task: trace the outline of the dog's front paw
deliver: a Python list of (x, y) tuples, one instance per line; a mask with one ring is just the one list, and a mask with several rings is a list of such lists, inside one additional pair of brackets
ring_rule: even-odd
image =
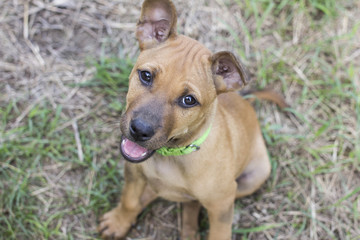
[(100, 220), (100, 223), (98, 227), (99, 235), (100, 233), (101, 238), (106, 239), (120, 239), (124, 237), (125, 237), (131, 226), (131, 220), (127, 220), (125, 216), (122, 216), (117, 209), (113, 209), (105, 214), (104, 215)]

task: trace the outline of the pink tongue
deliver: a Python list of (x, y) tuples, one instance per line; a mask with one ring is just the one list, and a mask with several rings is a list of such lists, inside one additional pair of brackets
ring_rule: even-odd
[(126, 154), (130, 157), (135, 159), (138, 158), (142, 157), (146, 154), (148, 150), (147, 149), (140, 146), (134, 142), (133, 142), (128, 139), (124, 139), (123, 142), (123, 149)]

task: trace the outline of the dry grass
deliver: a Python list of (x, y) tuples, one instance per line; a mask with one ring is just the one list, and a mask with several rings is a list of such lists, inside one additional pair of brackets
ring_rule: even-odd
[[(4, 0), (0, 4), (0, 155), (0, 239), (96, 239), (97, 218), (115, 205), (122, 185), (122, 165), (117, 147), (119, 138), (118, 119), (123, 105), (126, 74), (138, 52), (133, 31), (140, 12), (140, 1), (103, 0), (85, 1), (63, 0), (48, 1)], [(339, 2), (315, 0), (283, 1), (249, 1), (202, 0), (198, 1), (175, 1), (179, 16), (179, 32), (197, 39), (213, 51), (231, 50), (240, 55), (253, 77), (253, 87), (271, 87), (284, 94), (297, 118), (288, 117), (271, 104), (263, 103), (255, 104), (272, 159), (273, 169), (271, 178), (255, 195), (237, 201), (234, 219), (234, 239), (360, 239), (360, 41), (360, 4), (352, 0)], [(142, 214), (136, 227), (130, 233), (130, 238), (151, 239), (177, 239), (181, 221), (179, 204), (158, 201)], [(201, 220), (202, 235), (206, 232), (207, 221)]]

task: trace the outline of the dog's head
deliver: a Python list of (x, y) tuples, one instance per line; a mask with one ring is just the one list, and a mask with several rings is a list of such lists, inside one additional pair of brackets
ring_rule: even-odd
[(146, 0), (143, 4), (140, 18), (137, 25), (136, 36), (138, 40), (141, 52), (129, 78), (129, 90), (127, 96), (126, 112), (121, 119), (121, 130), (123, 134), (121, 146), (121, 152), (126, 159), (133, 162), (140, 162), (150, 157), (155, 150), (164, 147), (175, 147), (183, 145), (192, 140), (194, 133), (199, 130), (211, 114), (217, 94), (239, 89), (248, 83), (248, 79), (244, 69), (234, 55), (228, 52), (221, 52), (213, 54), (204, 46), (192, 39), (176, 33), (176, 10), (171, 0)]

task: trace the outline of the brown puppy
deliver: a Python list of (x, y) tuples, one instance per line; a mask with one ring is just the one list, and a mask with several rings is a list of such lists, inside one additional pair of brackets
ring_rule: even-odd
[(251, 105), (234, 92), (247, 84), (248, 79), (243, 67), (230, 52), (212, 53), (197, 41), (176, 33), (176, 10), (171, 0), (146, 0), (143, 4), (136, 34), (140, 46), (141, 52), (130, 76), (126, 110), (121, 119), (121, 130), (123, 134), (121, 152), (128, 161), (125, 165), (125, 183), (120, 202), (116, 208), (104, 215), (99, 226), (102, 238), (114, 237), (119, 238), (124, 237), (140, 212), (145, 206), (158, 197), (183, 203), (183, 226), (181, 234), (182, 239), (197, 239), (197, 218), (201, 204), (208, 212), (210, 226), (208, 240), (230, 240), (233, 214), (234, 199), (254, 193), (270, 174), (270, 164), (267, 152), (255, 113)]

